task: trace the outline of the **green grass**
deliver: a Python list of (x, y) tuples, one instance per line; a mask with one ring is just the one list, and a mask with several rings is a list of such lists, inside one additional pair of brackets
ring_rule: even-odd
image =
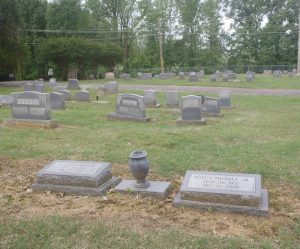
[[(293, 186), (300, 191), (300, 114), (300, 97), (245, 96), (232, 96), (233, 109), (223, 111), (224, 118), (209, 118), (206, 126), (183, 126), (177, 127), (175, 122), (179, 114), (179, 110), (163, 108), (147, 109), (147, 114), (154, 120), (149, 123), (141, 123), (107, 120), (107, 113), (114, 111), (116, 96), (105, 96), (103, 100), (109, 104), (68, 102), (66, 110), (53, 111), (53, 118), (59, 122), (60, 128), (52, 130), (25, 128), (0, 127), (0, 157), (4, 158), (53, 160), (58, 159), (105, 161), (127, 165), (129, 152), (141, 148), (148, 152), (151, 166), (158, 174), (171, 178), (179, 175), (183, 176), (186, 170), (200, 170), (255, 173), (261, 174), (264, 182)], [(192, 235), (168, 228), (163, 231), (148, 230), (137, 233), (130, 228), (124, 229), (114, 225), (74, 217), (68, 218), (59, 216), (51, 217), (24, 219), (10, 223), (4, 218), (0, 223), (0, 248), (229, 248), (299, 248), (300, 233), (299, 218), (295, 218), (289, 225), (284, 224), (274, 239), (267, 237), (258, 241), (237, 237), (222, 237), (205, 234), (200, 236)], [(10, 117), (10, 108), (0, 108), (0, 121)], [(158, 93), (158, 102), (164, 105), (164, 93)], [(17, 90), (5, 88), (6, 93)], [(92, 100), (97, 92), (92, 90)]]
[[(99, 221), (95, 222), (74, 218), (72, 219), (55, 216), (42, 219), (25, 220), (14, 224), (3, 224), (0, 228), (0, 244), (1, 248), (25, 249), (37, 248), (41, 249), (72, 248), (93, 248), (126, 249), (141, 248), (145, 249), (160, 248), (180, 249), (185, 248), (194, 249), (218, 248), (231, 249), (251, 249), (255, 248), (268, 249), (274, 248), (275, 243), (268, 240), (256, 241), (233, 237), (219, 237), (210, 235), (194, 236), (181, 233), (175, 230), (170, 229), (164, 232), (153, 231), (149, 231), (143, 234), (103, 224)], [(291, 241), (288, 243), (283, 243), (281, 248), (297, 248), (297, 244)]]
[[(14, 158), (68, 159), (108, 161), (127, 165), (127, 157), (130, 152), (137, 149), (143, 149), (148, 151), (152, 167), (160, 174), (165, 176), (182, 175), (189, 169), (253, 173), (261, 173), (264, 179), (279, 182), (283, 181), (290, 182), (300, 186), (299, 164), (300, 160), (300, 114), (300, 99), (296, 97), (233, 96), (232, 101), (235, 107), (231, 110), (224, 110), (224, 118), (209, 118), (206, 126), (189, 126), (177, 127), (175, 122), (179, 114), (179, 110), (161, 108), (157, 109), (148, 109), (147, 113), (154, 121), (150, 123), (141, 123), (114, 121), (108, 121), (106, 115), (115, 109), (115, 96), (106, 96), (105, 100), (111, 102), (108, 104), (68, 102), (66, 110), (53, 111), (53, 117), (62, 125), (60, 129), (51, 130), (35, 129), (31, 128), (21, 129), (2, 127), (0, 131), (1, 142), (0, 147), (0, 156), (8, 156)], [(11, 116), (9, 108), (3, 108), (0, 114), (0, 121)], [(164, 94), (159, 94), (159, 102), (163, 103)]]
[[(126, 80), (116, 79), (121, 84), (144, 85), (174, 85), (181, 86), (179, 85), (186, 86), (200, 86), (223, 87), (230, 87), (258, 89), (300, 89), (300, 77), (289, 78), (285, 75), (282, 76), (282, 78), (274, 78), (273, 76), (258, 74), (257, 73), (256, 78), (253, 82), (246, 82), (245, 75), (238, 75), (237, 79), (242, 82), (210, 82), (210, 76), (206, 76), (198, 82), (189, 82), (187, 78), (183, 80), (176, 79), (164, 80), (157, 79), (143, 80), (136, 79)], [(82, 83), (104, 83), (112, 80), (107, 80), (103, 79), (101, 80), (85, 80), (79, 81)]]

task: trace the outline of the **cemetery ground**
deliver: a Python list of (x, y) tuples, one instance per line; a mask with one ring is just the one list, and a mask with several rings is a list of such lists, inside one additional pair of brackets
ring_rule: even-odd
[[(298, 97), (246, 96), (232, 95), (232, 101), (234, 108), (230, 110), (222, 110), (224, 118), (207, 118), (207, 126), (176, 126), (176, 119), (180, 114), (178, 109), (164, 108), (164, 93), (158, 93), (158, 103), (163, 105), (159, 108), (147, 108), (147, 115), (153, 119), (151, 123), (141, 123), (107, 120), (107, 114), (115, 109), (116, 95), (104, 96), (101, 103), (92, 102), (88, 103), (67, 102), (65, 110), (52, 111), (53, 118), (59, 122), (59, 128), (51, 130), (26, 127), (12, 128), (0, 124), (0, 248), (247, 248), (299, 248), (300, 242), (300, 102)], [(147, 150), (151, 168), (149, 179), (171, 181), (173, 186), (172, 192), (167, 200), (163, 201), (129, 195), (120, 195), (111, 190), (106, 197), (86, 197), (66, 196), (62, 193), (56, 194), (45, 192), (40, 194), (32, 193), (31, 186), (35, 180), (35, 175), (40, 169), (53, 160), (73, 160), (106, 161), (111, 162), (114, 175), (127, 179), (132, 179), (128, 165), (128, 154), (135, 149)], [(172, 201), (179, 188), (186, 170), (199, 170), (261, 174), (264, 186), (270, 193), (270, 217), (259, 217), (183, 208), (177, 209), (172, 207)], [(0, 110), (0, 121), (10, 117), (10, 109), (3, 106)], [(7, 94), (22, 89), (0, 88), (1, 94)], [(92, 90), (91, 100), (95, 100), (96, 91)], [(192, 93), (181, 93), (182, 96)], [(144, 94), (136, 90), (136, 94)]]
[[(189, 82), (188, 75), (182, 80), (178, 79), (178, 78), (162, 80), (154, 78), (150, 79), (142, 80), (135, 78), (129, 80), (115, 79), (121, 84), (144, 85), (166, 85), (173, 86), (171, 85), (182, 86), (200, 86), (223, 87), (241, 88), (260, 89), (300, 89), (300, 77), (295, 76), (291, 78), (287, 77), (288, 76), (283, 74), (281, 78), (275, 78), (271, 75), (256, 74), (255, 79), (251, 82), (247, 82), (244, 74), (237, 74), (237, 81), (222, 82), (224, 81), (211, 82), (210, 75), (206, 75), (204, 79), (200, 79), (196, 82)], [(90, 84), (97, 83), (103, 83), (114, 80), (103, 79), (101, 80), (83, 80), (79, 83), (86, 83)]]

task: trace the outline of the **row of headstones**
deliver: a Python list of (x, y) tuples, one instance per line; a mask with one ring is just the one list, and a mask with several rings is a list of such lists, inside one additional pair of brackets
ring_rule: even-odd
[[(181, 108), (181, 116), (176, 120), (177, 124), (205, 124), (206, 122), (205, 118), (202, 117), (202, 113), (206, 116), (220, 117), (223, 115), (220, 111), (221, 107), (224, 108), (231, 108), (231, 97), (229, 92), (224, 92), (220, 94), (220, 98), (215, 98), (203, 96), (190, 95), (182, 97), (179, 104), (178, 92), (174, 91), (170, 91), (166, 93), (167, 107), (176, 107)], [(149, 90), (145, 92), (145, 96), (135, 95), (137, 94), (120, 94), (117, 96), (116, 111), (108, 114), (108, 119), (113, 120), (115, 119), (120, 120), (132, 120), (136, 121), (147, 122), (151, 120), (146, 114), (146, 107), (158, 107), (156, 99), (156, 91)]]
[[(105, 195), (112, 187), (116, 192), (126, 194), (130, 193), (148, 197), (163, 199), (169, 196), (172, 185), (170, 181), (148, 181), (147, 176), (149, 171), (150, 165), (145, 151), (139, 150), (130, 153), (129, 167), (135, 180), (122, 180), (121, 178), (113, 176), (110, 163), (104, 162), (68, 161), (57, 160), (47, 165), (37, 173), (37, 181), (32, 185), (32, 189), (39, 192), (50, 191), (69, 194), (97, 196)], [(268, 192), (261, 185), (261, 176), (257, 174), (247, 174), (216, 172), (194, 171), (186, 171), (186, 173), (179, 191), (173, 201), (173, 207), (185, 207), (201, 209), (216, 210), (251, 214), (264, 216), (268, 215)]]

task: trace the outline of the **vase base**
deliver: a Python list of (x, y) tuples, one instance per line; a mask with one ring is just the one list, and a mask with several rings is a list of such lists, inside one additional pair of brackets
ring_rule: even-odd
[(143, 188), (148, 188), (150, 186), (150, 182), (146, 180), (144, 181), (137, 181), (135, 185), (135, 188), (140, 188), (138, 189)]

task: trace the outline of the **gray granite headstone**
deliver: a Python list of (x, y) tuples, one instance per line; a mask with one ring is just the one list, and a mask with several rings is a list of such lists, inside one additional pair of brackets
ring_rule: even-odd
[(90, 100), (90, 95), (88, 91), (77, 91), (75, 95), (75, 100), (79, 102), (89, 102)]
[(72, 97), (71, 99), (71, 92), (68, 90), (61, 90), (58, 92), (64, 95), (65, 102), (66, 101), (71, 101)]
[(195, 72), (191, 72), (189, 76), (189, 80), (190, 82), (194, 82), (198, 81), (198, 77), (196, 73)]
[(232, 108), (231, 103), (231, 96), (229, 91), (224, 91), (220, 93), (219, 96), (220, 100), (220, 104), (221, 108)]
[(243, 174), (216, 172), (194, 171), (187, 171), (180, 190), (173, 203), (174, 207), (182, 207), (182, 206), (194, 208), (234, 212), (245, 213), (264, 216), (268, 215), (268, 195), (267, 191), (261, 188), (261, 176), (256, 174)]
[(51, 111), (49, 98), (49, 94), (29, 91), (21, 93), (12, 93), (12, 118), (15, 119), (23, 119), (44, 120), (50, 120), (51, 118)]
[(166, 103), (167, 107), (179, 107), (179, 100), (178, 91), (167, 91), (166, 94)]
[(104, 89), (106, 90), (104, 90), (106, 94), (117, 94), (118, 92), (118, 83), (115, 81), (111, 82), (109, 82), (104, 84)]
[(216, 82), (218, 77), (217, 76), (216, 74), (212, 74), (211, 77), (211, 82)]
[(185, 76), (184, 72), (179, 72), (179, 79), (181, 79), (181, 80), (185, 78)]
[(201, 108), (204, 100), (201, 96), (187, 95), (189, 96), (182, 97), (181, 100), (181, 117), (177, 119), (176, 123), (179, 124), (206, 124), (206, 120), (202, 117), (201, 112)]
[(131, 79), (131, 75), (130, 74), (122, 73), (120, 76), (121, 79), (126, 80), (130, 80)]
[(64, 94), (55, 92), (53, 92), (49, 94), (50, 103), (51, 109), (65, 109), (65, 99)]
[(3, 105), (3, 106), (6, 105), (11, 105), (12, 103), (12, 96), (10, 95), (0, 95), (0, 106)]
[(200, 78), (204, 78), (205, 77), (205, 73), (204, 70), (200, 70), (197, 74), (198, 77)]
[(35, 84), (31, 83), (25, 83), (24, 86), (24, 91), (35, 91)]
[(159, 104), (157, 104), (156, 96), (157, 92), (153, 90), (145, 90), (144, 92), (145, 104), (146, 106), (151, 107), (159, 107)]
[(220, 117), (223, 116), (221, 112), (220, 111), (220, 99), (218, 98), (209, 97), (205, 97), (204, 103), (202, 107), (202, 113), (206, 116), (216, 117)]
[(79, 89), (79, 80), (77, 79), (69, 79), (68, 82), (68, 87), (66, 88), (71, 89)]
[(223, 80), (224, 82), (228, 82), (229, 79), (229, 75), (227, 73), (223, 73)]
[(108, 119), (112, 120), (116, 119), (123, 120), (131, 120), (135, 121), (146, 122), (150, 121), (150, 117), (146, 117), (145, 102), (145, 100), (143, 96), (138, 95), (134, 94), (119, 94), (117, 98), (116, 111), (113, 113), (108, 114)]
[(246, 71), (246, 81), (248, 82), (252, 82), (253, 81), (255, 77), (255, 73), (253, 72), (248, 71), (247, 73)]
[(228, 73), (228, 79), (231, 80), (235, 80), (237, 78), (236, 74), (231, 72), (232, 73)]
[(42, 94), (45, 90), (44, 84), (42, 83), (36, 83), (35, 86), (35, 91), (37, 92), (41, 92)]
[(52, 87), (56, 86), (56, 78), (50, 78), (49, 81), (49, 86)]
[(141, 81), (142, 80), (152, 79), (153, 75), (152, 77), (152, 73), (143, 73), (140, 77)]
[(117, 185), (120, 181), (120, 178), (112, 177), (111, 168), (111, 164), (106, 162), (71, 161), (56, 160), (45, 166), (42, 170), (38, 172), (37, 177), (37, 182), (31, 187), (35, 191), (45, 191), (45, 190), (57, 192), (61, 192), (69, 194), (84, 195), (96, 196), (97, 195), (103, 195), (111, 188)]
[(281, 78), (282, 72), (280, 70), (276, 70), (273, 72), (273, 76), (276, 78)]

